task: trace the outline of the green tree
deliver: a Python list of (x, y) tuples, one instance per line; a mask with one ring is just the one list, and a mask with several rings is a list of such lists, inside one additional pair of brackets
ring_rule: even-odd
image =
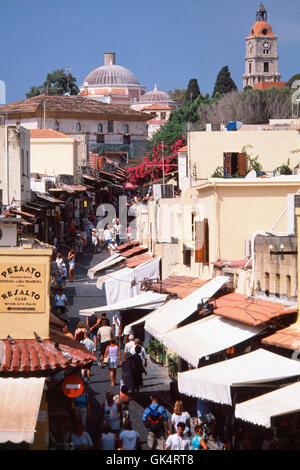
[(218, 92), (222, 95), (232, 91), (236, 91), (237, 87), (231, 76), (228, 66), (224, 66), (220, 71), (217, 77), (213, 93), (213, 98)]
[(191, 78), (188, 84), (188, 86), (186, 92), (184, 101), (186, 104), (194, 102), (197, 98), (201, 95), (200, 90), (197, 79), (195, 78)]
[(52, 95), (63, 95), (67, 93), (71, 95), (76, 95), (79, 93), (79, 89), (76, 83), (76, 79), (69, 71), (68, 73), (63, 69), (57, 69), (52, 72), (47, 74), (45, 82), (39, 86), (32, 86), (26, 96), (28, 98), (39, 95), (44, 93)]
[(171, 99), (177, 103), (177, 104), (182, 105), (184, 102), (186, 91), (186, 89), (177, 89), (177, 88), (172, 91), (173, 90), (169, 90), (168, 93)]

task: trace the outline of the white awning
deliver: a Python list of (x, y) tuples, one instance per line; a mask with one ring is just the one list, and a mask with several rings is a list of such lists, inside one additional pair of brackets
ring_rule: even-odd
[(169, 310), (170, 306), (175, 303), (179, 301), (175, 299), (171, 299), (163, 305), (161, 306), (157, 306), (157, 310), (151, 312), (137, 320), (129, 324), (124, 327), (124, 335), (128, 335), (132, 333), (131, 328), (132, 327), (145, 321), (146, 321), (154, 316), (158, 311), (160, 315), (163, 315), (165, 311)]
[(96, 265), (88, 270), (88, 277), (92, 279), (94, 279), (96, 273), (105, 270), (114, 265), (119, 263), (125, 259), (124, 257), (120, 256), (120, 254), (116, 253)]
[(78, 314), (89, 316), (94, 313), (107, 312), (126, 310), (136, 308), (146, 307), (146, 306), (150, 309), (155, 308), (155, 305), (165, 302), (168, 296), (167, 294), (160, 294), (150, 291), (124, 300), (113, 304), (107, 305), (100, 307), (80, 310)]
[(191, 324), (177, 329), (169, 333), (163, 338), (163, 342), (166, 347), (184, 359), (193, 366), (197, 367), (200, 358), (206, 356), (222, 351), (230, 347), (245, 341), (261, 332), (263, 328), (257, 328), (219, 317), (215, 315), (210, 316)]
[(180, 393), (204, 399), (223, 404), (232, 405), (231, 392), (231, 387), (238, 386), (246, 386), (251, 384), (266, 383), (300, 375), (300, 363), (298, 362), (270, 352), (266, 350), (260, 349), (235, 358), (197, 369), (178, 374), (178, 388)]
[(165, 312), (164, 316), (159, 315), (159, 311), (145, 323), (145, 329), (153, 336), (162, 341), (165, 334), (176, 327), (180, 323), (186, 319), (196, 311), (200, 302), (210, 299), (228, 280), (228, 277), (222, 276), (218, 276), (213, 279), (183, 299), (179, 300), (177, 304), (167, 312)]
[(271, 418), (273, 417), (280, 416), (285, 414), (299, 412), (300, 410), (300, 382), (296, 383), (271, 392), (261, 396), (236, 405), (235, 410), (235, 417), (248, 422), (268, 428), (271, 428)]
[(34, 441), (34, 436), (45, 380), (45, 378), (23, 378), (13, 378), (0, 378), (0, 443), (4, 443), (10, 441), (14, 443), (26, 442), (32, 444)]

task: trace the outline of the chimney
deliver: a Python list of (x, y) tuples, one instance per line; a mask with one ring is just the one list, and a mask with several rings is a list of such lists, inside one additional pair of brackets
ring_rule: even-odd
[(115, 65), (115, 58), (116, 54), (114, 53), (104, 53), (104, 65)]

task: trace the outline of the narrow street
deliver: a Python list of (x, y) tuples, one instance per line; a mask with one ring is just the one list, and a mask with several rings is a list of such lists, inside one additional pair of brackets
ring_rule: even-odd
[[(89, 248), (76, 263), (75, 282), (71, 283), (67, 282), (67, 286), (64, 290), (67, 297), (70, 303), (67, 314), (69, 321), (69, 329), (73, 334), (80, 319), (85, 322), (86, 317), (79, 317), (79, 309), (97, 307), (106, 305), (105, 289), (100, 290), (96, 286), (96, 279), (89, 279), (87, 275), (87, 270), (107, 257), (105, 253), (93, 254)], [(143, 450), (147, 450), (146, 440), (147, 432), (142, 423), (142, 417), (144, 409), (150, 402), (151, 393), (154, 391), (161, 397), (161, 402), (167, 409), (170, 415), (172, 404), (169, 397), (170, 381), (167, 368), (155, 364), (150, 360), (148, 360), (147, 369), (147, 376), (144, 376), (144, 385), (140, 392), (140, 397), (139, 402), (131, 401), (130, 406), (130, 417), (133, 428), (140, 434)], [(108, 391), (112, 391), (115, 395), (119, 393), (119, 388), (121, 373), (121, 369), (117, 369), (117, 378), (115, 387), (111, 387), (108, 368), (101, 369), (97, 364), (93, 364), (91, 371), (91, 378), (89, 384), (86, 385), (91, 401), (91, 418), (88, 424), (88, 429), (96, 449), (98, 441), (100, 417), (100, 405), (105, 401), (105, 395)], [(108, 317), (111, 321), (111, 314), (107, 314)]]

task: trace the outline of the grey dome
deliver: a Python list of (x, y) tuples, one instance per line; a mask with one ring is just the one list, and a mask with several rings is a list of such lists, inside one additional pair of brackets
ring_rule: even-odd
[(158, 103), (163, 102), (172, 102), (172, 101), (168, 93), (157, 90), (157, 87), (155, 86), (154, 90), (146, 93), (140, 98), (139, 103), (146, 104)]
[(113, 65), (105, 65), (97, 68), (88, 74), (88, 75), (83, 82), (89, 85), (101, 86), (118, 85), (140, 85), (137, 79), (134, 74), (124, 67), (117, 65), (111, 64)]

